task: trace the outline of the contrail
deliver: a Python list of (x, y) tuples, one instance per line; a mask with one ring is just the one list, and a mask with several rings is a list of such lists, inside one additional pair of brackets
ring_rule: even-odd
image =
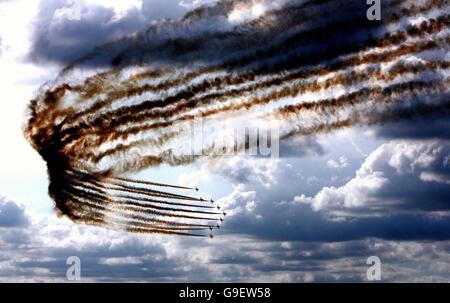
[[(126, 176), (144, 169), (164, 164), (185, 165), (202, 158), (219, 159), (224, 152), (246, 149), (248, 144), (225, 141), (217, 145), (216, 140), (235, 123), (279, 124), (281, 140), (296, 136), (310, 136), (358, 125), (373, 126), (417, 117), (449, 112), (449, 7), (442, 1), (384, 0), (381, 21), (367, 21), (365, 1), (351, 0), (310, 0), (257, 1), (263, 12), (254, 16), (250, 14), (256, 1), (238, 0), (223, 0), (193, 10), (179, 20), (158, 21), (145, 31), (107, 44), (65, 67), (55, 81), (43, 85), (30, 104), (23, 130), (27, 139), (47, 163), (49, 179), (49, 194), (55, 202), (56, 210), (76, 222), (136, 233), (157, 233), (178, 235), (207, 236), (223, 219), (224, 214), (216, 210), (216, 206), (193, 194), (196, 188), (135, 179)], [(191, 138), (187, 127), (200, 118), (203, 123), (203, 145), (193, 153), (186, 145)]]

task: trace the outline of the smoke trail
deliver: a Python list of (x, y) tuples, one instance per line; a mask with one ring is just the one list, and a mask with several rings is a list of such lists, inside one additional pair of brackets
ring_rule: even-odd
[[(133, 232), (202, 236), (216, 227), (223, 215), (201, 198), (184, 193), (195, 188), (134, 179), (125, 176), (146, 168), (163, 164), (184, 165), (205, 157), (213, 159), (227, 152), (236, 152), (256, 143), (231, 141), (224, 134), (236, 124), (263, 125), (280, 124), (280, 139), (319, 134), (357, 125), (369, 126), (448, 111), (449, 32), (450, 18), (448, 6), (442, 2), (429, 0), (392, 0), (384, 2), (382, 21), (370, 22), (366, 17), (367, 7), (363, 1), (259, 0), (258, 5), (264, 9), (257, 15), (252, 15), (254, 1), (238, 0), (224, 0), (192, 11), (182, 19), (157, 22), (144, 32), (100, 46), (95, 52), (65, 67), (55, 81), (44, 85), (30, 104), (24, 132), (27, 139), (47, 163), (49, 178), (49, 194), (55, 202), (57, 211), (77, 222)], [(204, 145), (187, 148), (191, 134), (188, 126), (196, 121), (202, 116)], [(224, 138), (223, 142), (217, 144), (217, 138)]]
[[(222, 85), (228, 86), (246, 82), (256, 77), (258, 73), (264, 73), (260, 70), (254, 70), (249, 74), (234, 76), (227, 76), (210, 80), (203, 80), (201, 83), (189, 86), (171, 96), (165, 100), (151, 100), (144, 102), (133, 108), (126, 108), (129, 113), (156, 108), (164, 108), (171, 104), (180, 100), (188, 100), (197, 94), (203, 92), (207, 89), (213, 88)], [(440, 30), (444, 28), (448, 27), (448, 16), (442, 17), (437, 20), (431, 20), (431, 22), (424, 22), (419, 26), (411, 26), (404, 32), (394, 34), (390, 33), (386, 34), (385, 39), (374, 40), (370, 41), (373, 48), (374, 44), (387, 46), (388, 43), (392, 44), (399, 43), (401, 39), (406, 39), (407, 36), (416, 36)], [(348, 46), (344, 46), (344, 51), (334, 48), (331, 52), (327, 50), (318, 55), (317, 52), (305, 57), (303, 54), (297, 54), (296, 57), (289, 57), (287, 60), (271, 65), (271, 69), (282, 68), (285, 64), (291, 68), (298, 64), (304, 64), (303, 62), (309, 63), (335, 57), (341, 52), (347, 51)], [(127, 112), (122, 107), (114, 117), (114, 113), (109, 113), (110, 117), (97, 116), (97, 120), (90, 123), (94, 125), (101, 122), (103, 118), (110, 119), (121, 117), (125, 120)], [(87, 110), (84, 114), (88, 114), (93, 111), (96, 112), (103, 106), (115, 100), (117, 96), (113, 98), (108, 98), (101, 102), (94, 104), (93, 108)], [(125, 91), (126, 97), (130, 98), (134, 95), (140, 94), (151, 89), (147, 84), (142, 87), (136, 88), (137, 92), (129, 89)], [(176, 85), (172, 80), (172, 82), (159, 84), (152, 88), (156, 91), (163, 91)], [(322, 34), (314, 31), (310, 34), (314, 36)], [(302, 62), (295, 62), (296, 58), (300, 58)], [(332, 28), (336, 31), (336, 25)], [(325, 30), (330, 31), (327, 27)], [(81, 118), (77, 115), (76, 118)]]
[[(278, 53), (285, 51), (285, 49), (290, 47), (295, 49), (304, 45), (305, 44), (298, 40), (304, 36), (312, 37), (323, 36), (327, 37), (326, 33), (331, 34), (343, 34), (338, 30), (342, 29), (339, 26), (331, 22), (331, 26), (317, 29), (313, 28), (306, 34), (301, 31), (292, 37), (290, 37), (290, 42), (283, 41), (276, 43), (276, 48), (272, 47), (258, 48), (249, 54), (246, 54), (245, 58), (240, 58), (233, 60), (225, 65), (222, 64), (222, 68), (229, 68), (229, 65), (242, 65), (246, 62), (256, 62), (257, 57), (264, 58), (261, 53), (268, 54), (270, 56), (274, 56)], [(117, 85), (109, 85), (105, 75), (110, 75), (106, 73), (101, 73), (98, 78), (93, 77), (96, 81), (91, 81), (92, 77), (85, 81), (85, 85), (88, 91), (92, 91), (92, 82), (98, 82), (98, 85), (94, 85), (97, 89), (98, 92), (107, 93), (110, 87), (114, 95), (117, 94)], [(347, 14), (343, 13), (343, 19), (346, 23), (347, 30), (354, 31), (355, 25), (356, 27), (355, 21), (363, 24), (360, 25), (369, 28), (374, 28), (374, 31), (378, 29), (369, 22), (365, 22), (365, 17), (362, 19), (357, 17), (361, 16), (351, 16), (350, 20), (346, 20), (344, 18)], [(437, 3), (434, 1), (428, 1), (424, 7), (419, 9), (412, 4), (410, 8), (400, 12), (406, 15), (414, 14), (423, 10), (428, 11), (430, 8), (442, 6), (442, 3)], [(68, 90), (79, 91), (83, 89), (79, 86), (68, 86), (67, 84), (63, 84), (47, 97), (50, 102), (58, 95)], [(198, 70), (188, 73), (187, 77), (191, 79), (201, 74)], [(275, 34), (269, 35), (271, 40), (278, 41), (274, 37), (280, 36), (280, 32), (275, 32)], [(248, 35), (239, 40), (239, 45), (242, 45), (243, 42), (249, 39)], [(294, 25), (298, 27), (296, 18), (293, 18), (294, 23), (284, 27), (290, 28)], [(331, 7), (321, 7), (322, 11), (337, 9), (333, 6)], [(175, 86), (176, 82), (170, 81), (165, 87), (171, 87)], [(266, 61), (262, 60), (262, 66), (260, 69), (267, 69)], [(219, 67), (204, 67), (205, 71), (210, 71)], [(293, 67), (291, 62), (284, 65), (284, 69)], [(348, 9), (354, 8), (355, 3), (348, 3)], [(365, 7), (358, 8), (361, 14), (365, 11)], [(258, 33), (258, 31), (252, 30), (251, 36)], [(130, 87), (125, 87), (125, 91), (131, 91)], [(342, 6), (342, 3), (337, 3), (336, 7)], [(96, 102), (96, 106), (100, 105), (103, 102)], [(388, 24), (390, 19), (383, 21)], [(317, 12), (316, 12), (311, 17), (316, 17)], [(280, 18), (282, 22), (286, 18)], [(225, 50), (225, 54), (230, 51), (229, 50)], [(391, 15), (396, 16), (396, 12)], [(297, 18), (302, 16), (295, 15)], [(234, 56), (240, 56), (239, 53)], [(392, 1), (394, 3), (400, 1)], [(395, 19), (397, 17), (393, 17), (391, 19)], [(118, 78), (114, 78), (115, 82)], [(281, 65), (279, 69), (283, 68)], [(162, 86), (160, 89), (164, 89)], [(96, 111), (98, 108), (94, 108)], [(296, 43), (293, 45), (289, 44)]]
[[(141, 104), (133, 110), (129, 108), (130, 112), (136, 112), (131, 118), (122, 111), (102, 116), (90, 124), (91, 127), (107, 128), (104, 132), (117, 134), (117, 131), (111, 132), (112, 128), (116, 128), (122, 124), (158, 118), (171, 117), (182, 112), (184, 108), (187, 109), (207, 103), (212, 100), (220, 100), (220, 98), (235, 97), (240, 94), (260, 90), (270, 85), (274, 86), (301, 78), (305, 78), (305, 71), (300, 71), (293, 75), (286, 76), (280, 79), (271, 79), (265, 82), (259, 83), (254, 87), (240, 89), (236, 89), (228, 93), (216, 94), (192, 100), (188, 102), (186, 101), (173, 108), (168, 111), (159, 111), (151, 113), (146, 113), (144, 108)], [(418, 52), (437, 47), (436, 43), (429, 41), (416, 45), (407, 45), (394, 51), (377, 54), (377, 56), (370, 54), (358, 60), (348, 60), (345, 62), (338, 62), (333, 66), (350, 67), (363, 64), (385, 62), (397, 56), (403, 56), (409, 53)], [(418, 26), (412, 27), (416, 30), (421, 29), (425, 31), (419, 31), (416, 33), (422, 33), (429, 29), (440, 30), (448, 25), (443, 22), (438, 22), (439, 26), (433, 26), (425, 22)], [(119, 132), (123, 139), (127, 139), (127, 134), (131, 135), (136, 132), (140, 133), (141, 129), (131, 129), (124, 134)], [(171, 123), (161, 123), (160, 126), (168, 127)], [(178, 96), (174, 96), (168, 100), (179, 100)], [(94, 145), (102, 143), (97, 140)], [(324, 73), (322, 70), (315, 75)], [(154, 101), (150, 106), (156, 106)], [(192, 116), (188, 116), (187, 119), (192, 119)], [(311, 72), (309, 76), (315, 76)], [(165, 106), (171, 105), (167, 103)], [(205, 111), (201, 114), (205, 115)], [(112, 122), (108, 125), (108, 121)], [(156, 124), (153, 128), (157, 128)]]
[[(343, 86), (349, 86), (353, 83), (362, 83), (368, 80), (376, 80), (391, 81), (402, 75), (410, 73), (416, 74), (439, 69), (445, 70), (449, 67), (450, 62), (444, 61), (445, 62), (423, 62), (413, 64), (405, 62), (400, 62), (395, 65), (385, 72), (382, 72), (380, 68), (376, 67), (368, 71), (347, 73), (343, 75), (339, 74), (320, 82), (304, 83), (299, 83), (293, 87), (285, 87), (284, 90), (267, 95), (262, 98), (252, 98), (248, 101), (222, 107), (212, 110), (202, 112), (202, 118), (210, 116), (238, 110), (274, 101), (288, 96), (293, 97), (308, 92), (315, 92), (338, 85)], [(118, 153), (125, 153), (135, 146), (146, 144), (146, 140), (133, 143), (108, 150), (108, 154), (103, 153), (96, 156), (92, 161), (98, 162), (105, 157)], [(142, 132), (157, 128), (162, 124), (156, 123), (150, 125), (130, 128), (129, 132)], [(171, 122), (173, 123), (186, 118), (186, 116)], [(330, 101), (322, 101), (325, 103), (330, 104)], [(227, 97), (232, 97), (228, 93)]]

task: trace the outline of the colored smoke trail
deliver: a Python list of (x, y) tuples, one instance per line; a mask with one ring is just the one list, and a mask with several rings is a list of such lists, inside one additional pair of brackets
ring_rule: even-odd
[[(246, 144), (235, 145), (231, 142), (216, 143), (236, 124), (280, 126), (280, 140), (295, 136), (308, 136), (356, 125), (374, 125), (449, 111), (449, 30), (450, 17), (448, 6), (439, 1), (392, 0), (383, 2), (382, 21), (367, 21), (365, 1), (298, 0), (268, 1), (223, 0), (194, 10), (181, 19), (158, 22), (142, 33), (110, 43), (65, 68), (54, 82), (44, 85), (30, 105), (24, 131), (26, 137), (47, 163), (50, 182), (49, 191), (59, 212), (77, 222), (140, 233), (157, 233), (202, 236), (203, 232), (217, 228), (217, 222), (223, 220), (223, 215), (203, 199), (181, 193), (196, 189), (128, 178), (128, 174), (161, 164), (185, 165), (204, 157), (217, 158), (225, 150), (246, 148)], [(187, 129), (200, 118), (203, 124), (203, 145), (188, 149), (191, 134)]]

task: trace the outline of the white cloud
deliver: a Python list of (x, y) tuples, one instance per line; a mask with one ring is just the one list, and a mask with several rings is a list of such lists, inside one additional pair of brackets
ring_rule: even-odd
[(355, 177), (341, 187), (325, 187), (312, 198), (301, 196), (297, 197), (297, 201), (309, 201), (314, 209), (338, 216), (356, 215), (361, 216), (373, 216), (382, 213), (388, 213), (404, 211), (422, 212), (433, 211), (448, 211), (450, 207), (448, 203), (450, 196), (450, 189), (448, 185), (450, 180), (450, 172), (447, 159), (450, 152), (450, 142), (437, 140), (421, 141), (406, 141), (398, 140), (382, 145), (368, 157), (357, 172)]
[(231, 23), (236, 24), (242, 23), (251, 20), (255, 19), (259, 17), (268, 11), (277, 9), (283, 6), (283, 5), (289, 1), (287, 0), (252, 0), (248, 1), (241, 1), (236, 3), (231, 10), (228, 15), (228, 19)]
[(331, 159), (327, 161), (327, 166), (331, 168), (337, 169), (344, 168), (348, 166), (348, 161), (346, 157), (342, 156), (341, 156), (338, 161)]
[(241, 184), (235, 188), (235, 189), (231, 194), (224, 198), (219, 201), (219, 204), (223, 206), (223, 208), (229, 210), (227, 216), (231, 217), (235, 215), (249, 213), (253, 212), (255, 209), (255, 203), (254, 199), (256, 198), (256, 191), (244, 191), (244, 186)]
[(136, 257), (124, 257), (120, 258), (102, 258), (99, 260), (99, 264), (108, 265), (130, 265), (143, 264), (143, 261), (140, 259)]

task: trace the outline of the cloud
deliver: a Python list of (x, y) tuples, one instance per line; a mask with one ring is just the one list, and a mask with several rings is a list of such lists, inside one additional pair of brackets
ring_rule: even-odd
[(417, 140), (422, 139), (437, 139), (450, 140), (450, 113), (447, 111), (442, 111), (441, 113), (433, 115), (429, 117), (414, 117), (414, 119), (393, 123), (388, 123), (375, 129), (375, 134), (380, 137), (391, 139), (413, 139)]
[[(401, 140), (384, 144), (371, 154), (357, 172), (354, 178), (341, 187), (326, 187), (309, 200), (313, 208), (336, 216), (377, 216), (381, 214), (389, 214), (403, 212), (423, 213), (449, 211), (450, 191), (450, 141), (433, 140), (429, 141), (405, 141)], [(303, 197), (298, 200), (305, 200)]]
[[(329, 147), (336, 147), (332, 152), (318, 157), (269, 159), (232, 158), (208, 166), (209, 171), (230, 182), (234, 187), (234, 191), (219, 201), (228, 213), (223, 232), (238, 235), (248, 235), (260, 239), (283, 241), (346, 241), (359, 240), (371, 237), (389, 240), (450, 240), (448, 208), (450, 199), (448, 182), (449, 142), (440, 140), (416, 141), (396, 140), (379, 146), (357, 167), (359, 160), (354, 158), (339, 159), (342, 150), (337, 148), (339, 139), (326, 136), (324, 140), (328, 141), (323, 148), (329, 153)], [(337, 170), (334, 166), (330, 167), (330, 158), (343, 167)]]
[[(77, 67), (109, 67), (118, 65), (125, 66), (136, 66), (143, 62), (186, 64), (186, 62), (219, 62), (236, 52), (237, 47), (242, 50), (249, 49), (259, 45), (264, 46), (279, 39), (280, 32), (276, 26), (266, 27), (257, 26), (244, 22), (259, 17), (263, 12), (281, 7), (290, 1), (285, 0), (273, 1), (264, 0), (258, 1), (171, 1), (149, 0), (143, 1), (140, 7), (133, 6), (125, 13), (118, 14), (110, 7), (91, 4), (87, 5), (82, 2), (80, 20), (72, 20), (73, 7), (71, 0), (51, 0), (42, 2), (41, 9), (34, 27), (33, 44), (30, 56), (34, 61), (55, 62), (62, 64), (72, 64), (74, 59), (79, 59)], [(316, 28), (330, 22), (352, 17), (362, 22), (367, 22), (365, 14), (366, 6), (358, 0), (350, 3), (321, 3), (311, 8), (303, 18), (302, 28)], [(371, 33), (378, 33), (382, 28), (382, 24), (366, 23), (367, 29)], [(269, 22), (275, 24), (289, 22), (287, 17), (273, 16)], [(320, 19), (314, 15), (340, 9), (341, 13), (330, 16), (326, 14)], [(312, 55), (314, 46), (310, 45), (301, 50), (306, 55)], [(334, 47), (347, 41), (337, 40), (326, 40)], [(348, 35), (350, 40), (359, 40), (364, 37)], [(210, 5), (196, 9), (205, 3)], [(317, 43), (322, 47), (321, 39), (318, 39)], [(393, 9), (397, 4), (391, 4)], [(268, 59), (267, 64), (272, 64)]]
[[(66, 281), (67, 257), (78, 256), (81, 260), (81, 273), (82, 281), (132, 281), (227, 282), (308, 282), (365, 281), (367, 267), (366, 260), (371, 255), (379, 256), (383, 263), (382, 281), (404, 281), (408, 282), (427, 281), (448, 281), (450, 242), (410, 241), (397, 242), (371, 238), (357, 240), (324, 242), (320, 241), (281, 241), (279, 237), (275, 239), (260, 239), (247, 235), (222, 234), (212, 240), (170, 237), (155, 235), (137, 235), (109, 231), (93, 227), (76, 225), (65, 219), (58, 219), (53, 216), (22, 212), (31, 224), (0, 230), (0, 281), (25, 281), (32, 282)], [(255, 195), (241, 196), (246, 202), (257, 197)], [(295, 212), (294, 216), (299, 220), (304, 220)], [(249, 208), (244, 211), (250, 212), (258, 210)], [(16, 203), (9, 201), (8, 205), (15, 205), (19, 208)]]
[(313, 211), (309, 204), (296, 200), (292, 202), (264, 199), (266, 192), (239, 191), (243, 188), (238, 188), (235, 192), (223, 200), (228, 213), (225, 225), (225, 232), (233, 234), (246, 234), (261, 239), (277, 241), (296, 241), (329, 242), (358, 240), (373, 237), (390, 240), (444, 240), (450, 238), (448, 230), (450, 226), (450, 219), (446, 217), (429, 217), (416, 214), (402, 214), (379, 217), (365, 217), (347, 221), (339, 221), (331, 220), (321, 212)]
[(119, 10), (115, 6), (116, 1), (109, 5), (108, 3), (96, 4), (81, 0), (78, 5), (70, 0), (46, 0), (40, 2), (40, 8), (34, 26), (31, 50), (28, 57), (33, 61), (39, 63), (53, 62), (66, 64), (75, 60), (92, 51), (98, 46), (144, 29), (154, 20), (167, 17), (180, 17), (188, 9), (180, 5), (178, 0), (165, 1), (145, 0), (139, 5), (140, 1), (134, 1), (124, 8), (123, 1)]
[(4, 197), (0, 197), (0, 228), (8, 228), (19, 227), (24, 226), (28, 224), (28, 219), (25, 214), (24, 208), (18, 205), (12, 201)]
[(190, 2), (183, 3), (183, 1), (177, 0), (167, 0), (163, 1), (159, 0), (142, 0), (142, 13), (149, 21), (153, 20), (157, 20), (163, 18), (170, 18), (175, 19), (180, 17), (187, 12), (188, 8), (192, 8), (201, 4), (188, 3)]
[(66, 261), (69, 256), (78, 256), (82, 261), (82, 275), (85, 281), (95, 280), (100, 281), (122, 280), (122, 278), (129, 281), (138, 280), (149, 280), (156, 279), (162, 281), (168, 277), (173, 280), (182, 272), (177, 266), (176, 262), (170, 260), (164, 247), (165, 240), (158, 237), (141, 237), (124, 233), (111, 232), (96, 228), (75, 225), (65, 220), (57, 219), (52, 216), (30, 214), (27, 219), (33, 222), (27, 226), (18, 226), (14, 229), (0, 231), (0, 244), (2, 248), (0, 255), (0, 280), (11, 281), (65, 281), (67, 267)]
[(343, 156), (341, 156), (338, 161), (331, 159), (327, 161), (327, 166), (331, 168), (338, 169), (347, 167), (348, 165), (347, 159)]
[(283, 158), (296, 157), (319, 156), (325, 153), (322, 145), (313, 137), (293, 137), (288, 139), (280, 141), (280, 152), (279, 156)]

